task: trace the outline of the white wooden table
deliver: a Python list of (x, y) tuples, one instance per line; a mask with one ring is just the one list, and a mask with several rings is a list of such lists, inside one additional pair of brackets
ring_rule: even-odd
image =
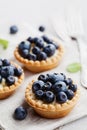
[[(53, 33), (51, 27), (49, 19), (49, 16), (54, 13), (59, 13), (60, 11), (62, 15), (66, 10), (67, 9), (72, 5), (72, 7), (78, 9), (76, 10), (81, 10), (83, 15), (85, 30), (86, 31), (85, 35), (87, 35), (87, 14), (86, 16), (87, 8), (87, 1), (85, 0), (6, 0), (0, 0), (0, 20), (2, 19), (8, 21), (13, 21), (14, 24), (15, 19), (21, 22), (23, 21), (28, 22), (34, 26), (34, 27), (38, 28), (39, 25), (45, 25), (47, 30), (51, 33)], [(65, 130), (71, 130), (76, 129), (83, 130), (87, 130), (87, 119), (86, 117), (84, 118), (67, 125), (60, 129)]]

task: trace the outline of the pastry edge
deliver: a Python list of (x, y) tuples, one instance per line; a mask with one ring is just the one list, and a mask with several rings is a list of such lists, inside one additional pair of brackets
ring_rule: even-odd
[(57, 118), (65, 116), (71, 111), (76, 104), (80, 94), (80, 90), (78, 89), (76, 93), (75, 94), (75, 95), (72, 100), (67, 101), (67, 102), (62, 104), (56, 103), (56, 105), (55, 106), (51, 104), (44, 104), (46, 103), (39, 104), (39, 99), (38, 102), (32, 99), (31, 98), (29, 94), (29, 92), (31, 89), (33, 81), (32, 80), (32, 84), (31, 82), (26, 89), (25, 94), (25, 99), (28, 104), (32, 107), (33, 107), (34, 110), (40, 115), (46, 118)]

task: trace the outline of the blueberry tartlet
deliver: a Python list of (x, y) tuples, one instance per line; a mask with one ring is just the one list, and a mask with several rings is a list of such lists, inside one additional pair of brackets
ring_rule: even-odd
[(64, 52), (64, 49), (62, 45), (59, 45), (57, 44), (52, 40), (45, 36), (43, 36), (39, 38), (37, 37), (34, 38), (30, 37), (25, 41), (22, 41), (15, 50), (14, 53), (15, 56), (17, 60), (23, 64), (24, 64), (25, 67), (29, 70), (33, 72), (39, 72), (51, 69), (57, 66), (59, 63), (61, 59)]
[(66, 78), (66, 76), (62, 73), (56, 73), (52, 74), (40, 75), (37, 80), (31, 82), (26, 89), (25, 96), (25, 98), (28, 104), (32, 107), (33, 107), (36, 112), (43, 117), (48, 118), (57, 118), (65, 116), (71, 111), (77, 102), (77, 101), (79, 97), (79, 89), (78, 89), (76, 84), (74, 84), (71, 78)]
[(0, 59), (0, 99), (2, 99), (6, 98), (12, 94), (21, 84), (24, 78), (24, 74), (22, 69), (16, 64), (14, 62), (10, 62), (6, 59)]

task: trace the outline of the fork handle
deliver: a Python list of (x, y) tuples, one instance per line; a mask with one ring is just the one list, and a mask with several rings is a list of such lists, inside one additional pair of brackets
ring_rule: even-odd
[(80, 54), (80, 60), (82, 68), (81, 70), (81, 74), (80, 79), (81, 77), (80, 82), (81, 80), (81, 85), (86, 88), (87, 88), (87, 44), (82, 38), (78, 38), (78, 43)]

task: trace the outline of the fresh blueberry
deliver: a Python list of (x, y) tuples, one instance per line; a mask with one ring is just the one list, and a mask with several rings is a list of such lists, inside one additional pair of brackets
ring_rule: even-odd
[(47, 76), (42, 74), (42, 76), (41, 74), (38, 78), (38, 80), (43, 80), (41, 81), (46, 82), (47, 78)]
[(15, 77), (13, 76), (8, 76), (6, 79), (6, 84), (9, 86), (15, 83)]
[(66, 91), (66, 84), (64, 82), (60, 81), (58, 82), (56, 82), (52, 87), (52, 88), (55, 94), (56, 93), (57, 93), (61, 91)]
[(26, 50), (30, 50), (31, 44), (30, 42), (26, 41), (22, 41), (19, 45), (18, 48), (20, 53), (22, 51), (20, 50), (28, 49)]
[(4, 59), (3, 62), (3, 66), (9, 66), (10, 64), (10, 62), (6, 59)]
[(47, 43), (51, 43), (53, 41), (51, 40), (46, 36), (44, 36), (46, 35), (42, 36), (43, 40)]
[(22, 69), (20, 68), (16, 68), (16, 66), (14, 70), (15, 76), (19, 76), (17, 77), (21, 76), (22, 72)]
[(50, 39), (46, 36), (42, 36), (43, 40), (47, 43), (49, 44), (53, 44), (57, 50), (59, 48), (59, 44), (58, 46), (54, 41)]
[(9, 66), (7, 67), (9, 71), (9, 75), (13, 76), (14, 74), (14, 66)]
[(20, 51), (20, 55), (24, 58), (27, 58), (29, 53), (29, 50), (28, 49), (24, 49)]
[(2, 67), (0, 71), (2, 77), (5, 78), (9, 75), (9, 69), (6, 67)]
[(38, 43), (36, 42), (40, 39), (38, 37), (34, 37), (33, 40), (34, 43)]
[(55, 52), (56, 49), (54, 45), (51, 44), (47, 45), (46, 48), (45, 46), (43, 50), (47, 55), (48, 57), (52, 56)]
[(43, 90), (44, 84), (44, 82), (40, 80), (39, 80), (35, 82), (34, 82), (32, 86), (32, 89), (34, 93), (39, 90)]
[(33, 40), (34, 40), (35, 45), (39, 47), (39, 48), (43, 48), (44, 47), (44, 43), (42, 39), (40, 38), (35, 37)]
[(36, 46), (40, 47), (38, 48), (43, 48), (44, 47), (44, 43), (42, 39), (38, 39), (36, 42)]
[(27, 114), (27, 109), (26, 109), (21, 106), (21, 107), (16, 108), (14, 114), (14, 118), (18, 120), (22, 120), (26, 118)]
[(37, 58), (37, 60), (42, 61), (42, 60), (46, 60), (47, 58), (47, 57), (46, 53), (42, 52), (40, 52)]
[(72, 83), (69, 87), (69, 89), (73, 91), (74, 92), (78, 91), (77, 90), (77, 85), (73, 84)]
[(49, 40), (50, 41), (46, 43), (54, 45), (57, 50), (59, 47), (59, 45), (54, 42), (55, 41)]
[(67, 100), (67, 94), (66, 96), (65, 92), (59, 92), (58, 94), (57, 92), (56, 98), (57, 102), (61, 103), (61, 104), (66, 102)]
[(68, 89), (67, 90), (66, 92), (65, 92), (69, 100), (71, 100), (74, 96), (74, 92), (72, 90)]
[(56, 77), (58, 76), (54, 74), (47, 74), (47, 81), (51, 82), (52, 84), (56, 82), (57, 81)]
[(0, 84), (2, 81), (2, 76), (0, 74)]
[(42, 90), (39, 90), (35, 92), (36, 98), (41, 99), (43, 99), (44, 93)]
[(41, 26), (39, 27), (39, 31), (44, 32), (45, 31), (45, 27)]
[(3, 62), (1, 58), (0, 60), (0, 67), (4, 66), (3, 65)]
[(48, 78), (47, 77), (47, 81), (51, 82), (53, 84), (56, 82), (60, 81), (64, 81), (64, 79), (63, 75), (59, 74), (47, 74)]
[(37, 57), (35, 54), (33, 54), (29, 53), (27, 58), (29, 59), (27, 60), (31, 60), (36, 61)]
[(64, 82), (67, 84), (65, 85), (71, 85), (73, 82), (71, 78), (67, 78), (67, 80), (66, 78)]
[(14, 75), (14, 71), (13, 67), (9, 66), (4, 66), (6, 67), (2, 67), (1, 72), (1, 76), (4, 78), (6, 78), (10, 75), (14, 76), (12, 75)]
[(41, 48), (36, 47), (35, 46), (32, 50), (33, 53), (37, 55), (39, 54), (41, 50), (39, 49)]
[(44, 101), (47, 103), (52, 103), (53, 102), (55, 97), (53, 92), (49, 91), (47, 91), (45, 92)]
[(49, 91), (51, 91), (52, 87), (52, 84), (50, 82), (46, 82), (44, 85), (44, 90)]
[(10, 27), (10, 34), (16, 34), (18, 31), (18, 27), (15, 25), (14, 25)]
[(27, 41), (31, 42), (29, 43), (34, 43), (34, 39), (31, 37), (27, 38)]

